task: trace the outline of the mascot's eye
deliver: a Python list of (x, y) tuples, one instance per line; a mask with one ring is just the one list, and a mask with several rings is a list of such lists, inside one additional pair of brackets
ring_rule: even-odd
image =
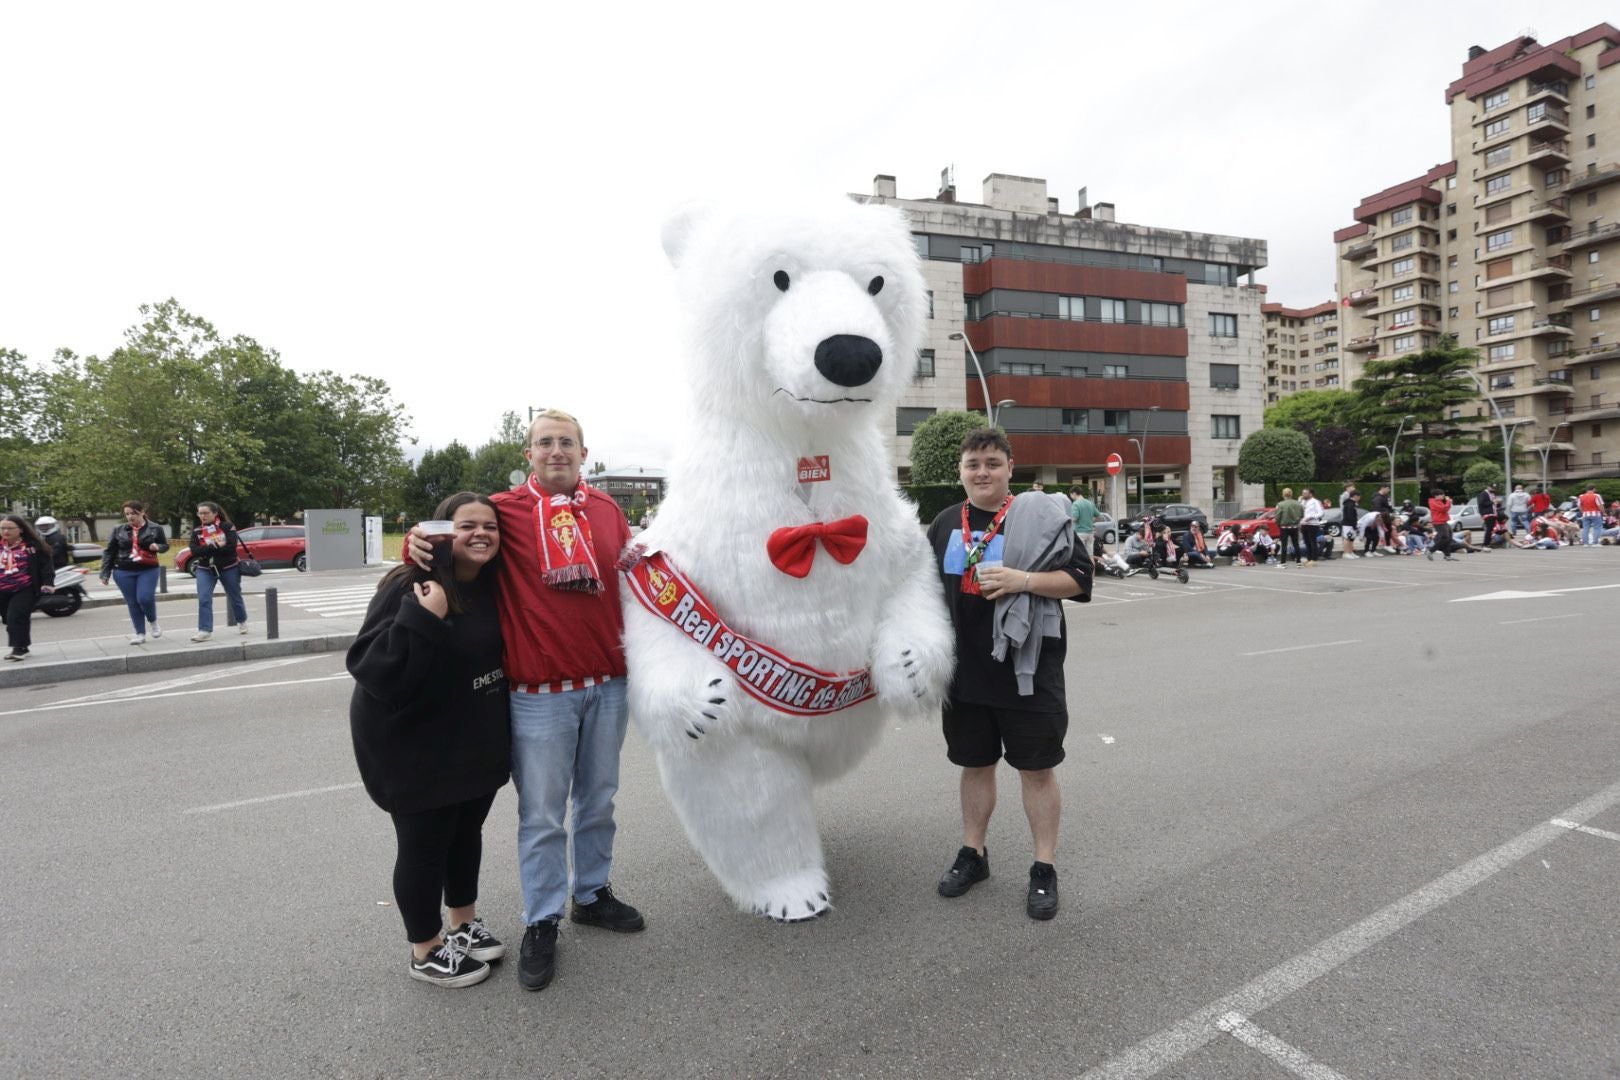
[(786, 271), (777, 270), (774, 275), (773, 280), (776, 286), (780, 291), (787, 292), (790, 285), (790, 278)]
[(884, 285), (884, 280), (882, 276), (875, 276), (868, 284), (867, 290), (869, 294), (875, 296), (880, 293)]

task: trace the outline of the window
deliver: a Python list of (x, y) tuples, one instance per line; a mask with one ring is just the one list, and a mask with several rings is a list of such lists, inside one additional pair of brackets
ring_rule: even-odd
[(1514, 331), (1515, 316), (1511, 315), (1492, 317), (1488, 321), (1487, 332), (1490, 336)]
[(1509, 131), (1511, 126), (1511, 117), (1503, 117), (1486, 125), (1484, 131), (1484, 139), (1493, 139)]
[(1241, 439), (1240, 415), (1217, 415), (1211, 416), (1212, 426), (1211, 438), (1222, 439)]
[(1591, 206), (1595, 206), (1597, 203), (1597, 196), (1599, 194), (1595, 191), (1589, 191), (1587, 195), (1586, 205)]
[(1410, 285), (1398, 286), (1392, 291), (1391, 300), (1396, 302), (1405, 300), (1409, 300), (1414, 297), (1415, 285)]
[(931, 378), (935, 376), (935, 352), (931, 349), (919, 350), (916, 372), (916, 378)]
[(1486, 112), (1493, 111), (1508, 104), (1510, 96), (1510, 92), (1507, 88), (1486, 96), (1482, 105)]
[(1594, 423), (1591, 427), (1591, 437), (1601, 437), (1602, 433), (1602, 424)]
[(1103, 434), (1129, 434), (1132, 430), (1130, 423), (1130, 410), (1103, 410)]
[(1447, 264), (1447, 268), (1457, 268), (1459, 264), (1459, 256), (1454, 254), (1449, 256)]
[(1494, 345), (1489, 348), (1489, 361), (1493, 363), (1513, 360), (1516, 352), (1516, 345), (1512, 343)]
[(1597, 137), (1595, 133), (1591, 133), (1586, 136), (1586, 146), (1589, 148), (1595, 147)]
[(1416, 346), (1416, 335), (1409, 334), (1391, 338), (1390, 347), (1392, 352), (1400, 353), (1407, 352), (1414, 350)]
[(1209, 316), (1209, 334), (1213, 337), (1222, 337), (1233, 338), (1237, 337), (1237, 316), (1234, 314), (1211, 312)]
[(1408, 308), (1394, 313), (1391, 320), (1391, 326), (1397, 327), (1414, 325), (1416, 321), (1416, 310), (1412, 308)]
[(1490, 308), (1501, 307), (1512, 303), (1514, 299), (1514, 287), (1510, 285), (1505, 285), (1487, 290), (1485, 294), (1485, 307)]
[(1505, 249), (1513, 243), (1513, 229), (1507, 229), (1499, 232), (1487, 234), (1486, 241), (1486, 251), (1495, 251)]
[(1511, 374), (1496, 375), (1491, 377), (1489, 384), (1489, 389), (1496, 390), (1509, 389), (1515, 386), (1515, 375)]
[(959, 250), (960, 254), (960, 261), (965, 264), (976, 264), (981, 262), (981, 249), (977, 246), (961, 246)]
[(1142, 305), (1142, 319), (1149, 325), (1163, 327), (1179, 327), (1183, 325), (1183, 306), (1179, 304), (1149, 302)]
[(1513, 146), (1509, 144), (1486, 152), (1484, 159), (1484, 167), (1491, 168), (1503, 164), (1511, 160)]
[(1039, 376), (1045, 374), (1044, 364), (1032, 363), (1007, 363), (999, 366), (998, 370), (1005, 374)]
[(1058, 300), (1058, 318), (1076, 321), (1083, 321), (1085, 317), (1085, 301), (1084, 297), (1060, 296)]
[(935, 318), (934, 295), (933, 290), (927, 290), (926, 295), (927, 313), (926, 318), (931, 319)]
[(1589, 321), (1595, 322), (1600, 321), (1602, 314), (1602, 309), (1599, 307), (1594, 307), (1589, 310)]
[(935, 414), (936, 410), (932, 408), (910, 407), (901, 407), (896, 409), (896, 435), (909, 435), (913, 433), (917, 425), (929, 417)]
[(982, 318), (980, 309), (981, 297), (967, 297), (964, 299), (965, 311), (964, 317), (965, 321), (976, 321)]
[(1392, 214), (1390, 220), (1391, 226), (1403, 224), (1412, 220), (1414, 215), (1414, 207), (1408, 206), (1395, 210)]
[(1403, 234), (1395, 236), (1391, 242), (1391, 251), (1399, 251), (1412, 247), (1415, 242), (1415, 234), (1408, 232)]
[(1453, 306), (1448, 309), (1448, 318), (1453, 319), (1458, 319), (1460, 308)]
[(1509, 189), (1512, 184), (1512, 173), (1507, 173), (1490, 178), (1486, 183), (1485, 189), (1487, 197)]
[(1089, 410), (1083, 409), (1062, 409), (1061, 414), (1060, 432), (1067, 434), (1086, 434), (1089, 430)]
[(1511, 417), (1516, 415), (1516, 402), (1512, 398), (1498, 403), (1498, 409), (1501, 416), (1506, 417)]
[(1585, 89), (1590, 90), (1595, 88), (1595, 75), (1587, 74), (1584, 79), (1584, 85)]
[(1100, 304), (1100, 318), (1103, 323), (1123, 323), (1127, 321), (1127, 308), (1126, 301), (1118, 299), (1101, 299)]
[(1213, 363), (1209, 365), (1210, 379), (1210, 387), (1220, 389), (1238, 389), (1240, 385), (1239, 376), (1239, 366), (1235, 364), (1217, 364)]
[(1560, 186), (1565, 182), (1567, 175), (1564, 169), (1560, 168), (1546, 171), (1543, 177), (1544, 187), (1549, 188), (1554, 188)]
[(1452, 294), (1458, 293), (1460, 289), (1460, 283), (1456, 281), (1451, 281), (1448, 285), (1448, 292)]
[(1595, 249), (1588, 252), (1588, 260), (1589, 264), (1594, 264), (1600, 262), (1600, 251)]
[(1587, 104), (1585, 114), (1587, 118), (1595, 118), (1595, 105)]
[(921, 258), (925, 259), (929, 257), (929, 239), (927, 235), (913, 233), (911, 235), (916, 254)]
[(1399, 276), (1413, 271), (1416, 262), (1412, 256), (1396, 260), (1391, 263), (1391, 276)]

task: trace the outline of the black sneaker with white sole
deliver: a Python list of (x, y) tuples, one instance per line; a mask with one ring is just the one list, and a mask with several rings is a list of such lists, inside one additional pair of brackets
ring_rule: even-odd
[(987, 845), (983, 854), (968, 846), (962, 846), (952, 865), (938, 882), (937, 892), (943, 897), (954, 898), (963, 895), (975, 884), (989, 878), (988, 855)]
[(474, 985), (490, 976), (490, 967), (485, 963), (463, 952), (455, 940), (447, 940), (421, 960), (412, 955), (410, 966), (411, 977), (431, 984), (448, 988), (459, 988)]
[(598, 890), (595, 900), (588, 904), (582, 904), (575, 900), (571, 903), (570, 920), (574, 923), (599, 927), (620, 932), (633, 932), (642, 930), (645, 925), (644, 917), (636, 908), (619, 900), (613, 893), (610, 885), (605, 885)]
[(451, 930), (448, 936), (456, 941), (459, 948), (474, 959), (488, 963), (501, 959), (505, 953), (505, 945), (490, 933), (480, 919), (476, 918)]
[(1054, 917), (1058, 910), (1059, 903), (1055, 867), (1051, 864), (1038, 861), (1032, 864), (1026, 906), (1027, 914), (1034, 920), (1048, 920)]
[(546, 919), (527, 926), (521, 945), (518, 972), (518, 979), (523, 988), (534, 991), (543, 990), (552, 980), (556, 974), (557, 919)]

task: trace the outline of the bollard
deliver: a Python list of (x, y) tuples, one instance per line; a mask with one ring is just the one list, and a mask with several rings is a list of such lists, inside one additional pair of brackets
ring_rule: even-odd
[(277, 605), (277, 589), (272, 587), (265, 590), (265, 619), (267, 635), (267, 639), (273, 640), (279, 638), (279, 621)]
[(160, 577), (158, 590), (160, 594), (165, 594), (168, 592), (167, 581), (167, 567), (159, 565)]

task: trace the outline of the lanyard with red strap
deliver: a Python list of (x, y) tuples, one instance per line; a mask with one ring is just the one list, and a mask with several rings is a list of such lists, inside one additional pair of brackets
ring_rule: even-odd
[(970, 595), (980, 595), (981, 591), (977, 579), (977, 565), (982, 560), (990, 542), (999, 530), (1014, 498), (1008, 494), (978, 543), (973, 543), (970, 522), (970, 501), (963, 501), (961, 515), (961, 528), (962, 542), (966, 553), (964, 573), (961, 579), (961, 592)]

